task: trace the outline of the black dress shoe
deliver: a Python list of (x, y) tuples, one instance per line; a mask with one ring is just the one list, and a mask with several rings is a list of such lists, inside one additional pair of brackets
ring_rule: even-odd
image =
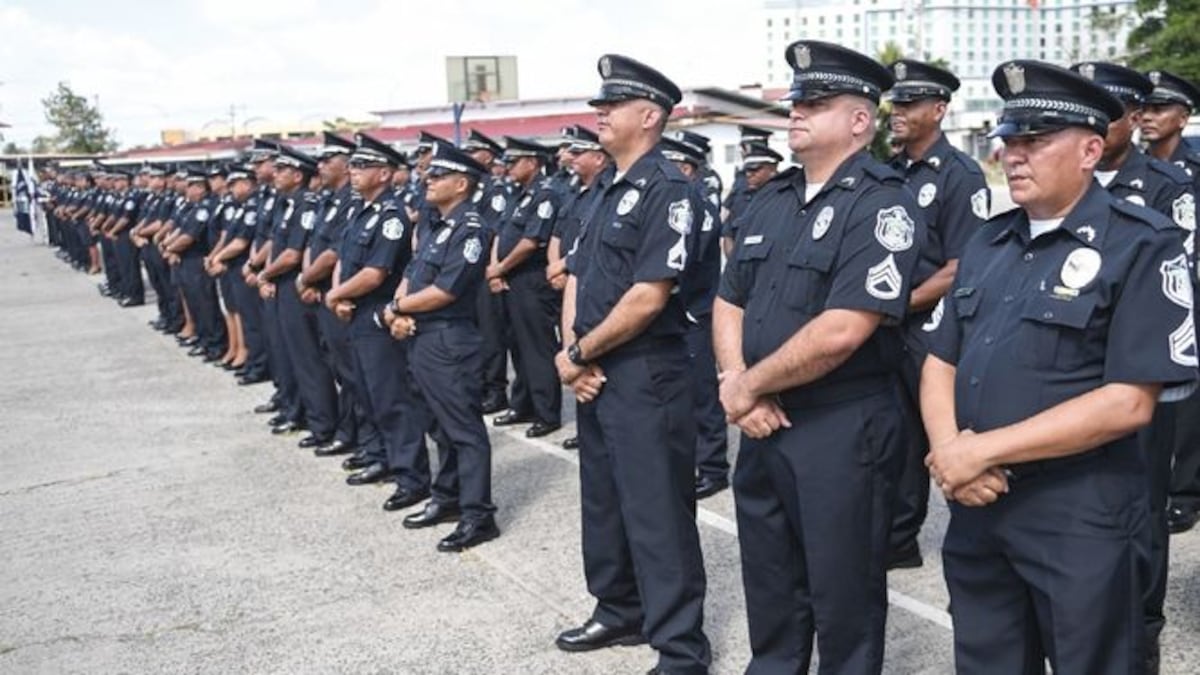
[(297, 433), (303, 430), (305, 428), (300, 423), (293, 421), (285, 421), (284, 423), (276, 425), (271, 428), (271, 433), (274, 435), (281, 435)]
[(276, 401), (272, 400), (266, 403), (255, 406), (253, 412), (257, 414), (265, 414), (279, 411), (280, 407)]
[(315, 448), (327, 445), (331, 442), (331, 439), (326, 437), (319, 437), (315, 435), (310, 435), (301, 439), (298, 443), (298, 447), (302, 449)]
[(270, 378), (263, 374), (260, 373), (256, 374), (245, 374), (237, 380), (239, 386), (250, 386), (270, 381)]
[(373, 464), (374, 461), (361, 454), (355, 454), (343, 461), (342, 465), (342, 469), (346, 471), (357, 471), (365, 468)]
[(222, 362), (219, 366), (224, 370), (228, 372), (232, 372), (239, 375), (241, 374), (241, 366), (236, 366), (229, 362)]
[(314, 455), (317, 457), (327, 457), (348, 454), (354, 451), (355, 446), (345, 441), (336, 439), (327, 444), (314, 449)]
[(181, 347), (192, 347), (196, 346), (199, 342), (199, 338), (195, 335), (187, 337), (181, 337), (177, 336), (176, 339), (178, 343)]
[(207, 350), (202, 346), (197, 344), (188, 349), (187, 355), (190, 357), (207, 356)]
[(900, 569), (909, 569), (920, 568), (923, 564), (923, 560), (918, 543), (914, 540), (897, 547), (891, 548), (888, 553), (887, 562), (887, 570)]
[(1200, 514), (1197, 510), (1182, 506), (1173, 505), (1168, 508), (1167, 517), (1168, 529), (1171, 534), (1179, 534), (1192, 529), (1200, 518)]
[(429, 498), (429, 489), (415, 490), (403, 487), (398, 487), (395, 491), (382, 505), (383, 510), (388, 511), (395, 511), (407, 508)]
[(219, 363), (223, 357), (223, 354), (219, 351), (215, 351), (213, 352), (205, 352), (203, 360), (206, 363), (214, 363), (219, 366), (224, 364)]
[(266, 423), (268, 427), (273, 427), (282, 424), (288, 420), (287, 415), (281, 412), (268, 419)]
[(442, 503), (431, 500), (422, 511), (409, 515), (403, 519), (402, 524), (406, 529), (421, 529), (442, 523), (458, 521), (461, 516), (461, 510), (456, 504)]
[(533, 416), (524, 415), (520, 414), (515, 411), (510, 411), (493, 419), (494, 426), (505, 426), (528, 423), (534, 421)]
[(548, 423), (537, 419), (530, 428), (526, 430), (525, 434), (527, 438), (536, 438), (544, 436), (554, 432), (561, 428), (561, 423)]
[(456, 530), (439, 542), (436, 549), (440, 552), (460, 552), (464, 550), (495, 539), (500, 536), (500, 532), (491, 516), (483, 519), (470, 521), (460, 520)]
[(162, 330), (168, 326), (166, 322), (163, 318), (159, 317), (154, 319), (147, 322), (147, 325), (157, 330)]
[(357, 473), (352, 474), (346, 478), (346, 483), (353, 486), (377, 483), (385, 481), (391, 477), (391, 471), (382, 463), (378, 462), (374, 462)]
[(141, 306), (145, 304), (144, 300), (138, 299), (129, 298), (127, 297), (118, 302), (119, 305), (124, 308)]
[(641, 633), (640, 629), (636, 627), (619, 628), (606, 626), (590, 618), (580, 627), (565, 631), (556, 638), (556, 646), (563, 651), (574, 652), (590, 651), (619, 645), (626, 646), (645, 644), (647, 640)]
[(566, 439), (562, 441), (561, 446), (563, 449), (570, 450), (578, 450), (580, 445), (578, 436), (574, 436)]
[(497, 394), (485, 397), (482, 403), (482, 413), (486, 415), (497, 413), (508, 408), (508, 402), (505, 396)]
[(704, 499), (724, 490), (730, 485), (728, 481), (725, 477), (707, 476), (702, 476), (697, 478), (695, 483), (696, 499)]
[(176, 336), (183, 330), (182, 325), (172, 325), (163, 329), (163, 332), (168, 335)]

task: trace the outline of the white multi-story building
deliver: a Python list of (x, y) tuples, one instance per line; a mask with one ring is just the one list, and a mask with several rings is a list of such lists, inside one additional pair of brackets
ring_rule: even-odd
[(943, 59), (963, 82), (944, 125), (947, 130), (963, 132), (951, 140), (961, 146), (978, 145), (977, 136), (967, 133), (993, 121), (1000, 102), (989, 82), (991, 73), (1000, 62), (1017, 58), (1030, 58), (1066, 65), (1085, 60), (1118, 60), (1124, 55), (1127, 36), (1136, 23), (1132, 1), (1060, 0), (799, 0), (765, 0), (763, 13), (765, 87), (773, 88), (787, 87), (792, 75), (784, 56), (786, 46), (797, 39), (814, 39), (836, 43), (876, 57), (892, 42), (905, 57), (923, 60)]

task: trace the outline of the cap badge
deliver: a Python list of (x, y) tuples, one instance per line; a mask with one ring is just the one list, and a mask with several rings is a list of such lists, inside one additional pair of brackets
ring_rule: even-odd
[(606, 56), (601, 58), (599, 66), (601, 76), (606, 79), (611, 77), (612, 73), (612, 66), (610, 57)]
[(1091, 63), (1085, 63), (1080, 66), (1079, 73), (1085, 78), (1089, 80), (1095, 80), (1095, 65)]
[(1014, 63), (1009, 63), (1003, 67), (1003, 71), (1006, 82), (1011, 93), (1015, 95), (1023, 92), (1026, 88), (1025, 73), (1024, 68)]
[(1148, 73), (1148, 76), (1153, 85), (1158, 86), (1160, 83), (1161, 77), (1161, 73), (1158, 71), (1152, 71)]
[(812, 64), (811, 52), (808, 46), (802, 44), (796, 46), (793, 51), (793, 57), (795, 65), (798, 69), (808, 69)]
[(907, 77), (907, 67), (905, 63), (901, 62), (894, 65), (894, 74), (896, 80), (905, 80)]

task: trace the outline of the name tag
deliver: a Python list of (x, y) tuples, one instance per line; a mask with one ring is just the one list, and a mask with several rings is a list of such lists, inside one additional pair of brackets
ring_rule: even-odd
[(763, 239), (763, 235), (759, 234), (759, 235), (746, 236), (743, 240), (743, 245), (753, 245), (762, 243)]

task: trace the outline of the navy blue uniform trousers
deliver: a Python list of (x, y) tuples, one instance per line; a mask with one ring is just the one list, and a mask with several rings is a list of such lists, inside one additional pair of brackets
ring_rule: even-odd
[(483, 339), (471, 321), (417, 320), (417, 334), (410, 339), (410, 368), (421, 404), (432, 418), (432, 434), (439, 450), (439, 469), (433, 485), (433, 500), (439, 503), (456, 504), (463, 510), (463, 519), (478, 521), (489, 517), (496, 510), (491, 497), (491, 446), (481, 412), (482, 393)]
[(1092, 675), (1143, 673), (1145, 668), (1144, 583), (1149, 556), (1147, 478), (1140, 456), (1126, 451), (1103, 448), (1081, 456), (1044, 464), (1045, 471), (1010, 479), (1009, 492), (989, 506), (973, 508), (951, 503), (951, 519), (943, 547), (944, 573), (950, 593), (954, 630), (956, 667), (959, 674), (1042, 674), (1046, 657), (1056, 673), (1085, 673)]
[(695, 416), (697, 427), (695, 454), (696, 469), (699, 476), (728, 481), (729, 465), (727, 457), (728, 441), (725, 415), (719, 400), (719, 386), (715, 356), (713, 349), (711, 316), (700, 317), (699, 323), (690, 324), (685, 337), (690, 362), (689, 373), (692, 378)]
[(284, 345), (288, 353), (297, 385), (298, 393), (304, 407), (306, 426), (313, 435), (321, 439), (333, 439), (337, 418), (337, 395), (335, 383), (321, 350), (317, 322), (317, 305), (303, 303), (295, 286), (295, 273), (278, 278), (277, 295)]
[(752, 657), (747, 673), (807, 673), (815, 634), (820, 644), (820, 673), (879, 673), (883, 664), (887, 605), (885, 557), (897, 476), (902, 455), (902, 422), (886, 379), (877, 385), (864, 386), (858, 398), (823, 404), (818, 395), (805, 402), (784, 403), (793, 427), (780, 429), (765, 439), (742, 438), (733, 482)]
[(702, 630), (706, 578), (696, 525), (694, 474), (695, 428), (688, 360), (682, 338), (660, 340), (644, 339), (599, 359), (608, 380), (595, 400), (578, 406), (582, 516), (582, 548), (588, 591), (598, 600), (592, 618), (606, 626), (639, 627), (660, 656), (659, 667), (673, 673), (705, 673), (711, 658), (708, 641)]

